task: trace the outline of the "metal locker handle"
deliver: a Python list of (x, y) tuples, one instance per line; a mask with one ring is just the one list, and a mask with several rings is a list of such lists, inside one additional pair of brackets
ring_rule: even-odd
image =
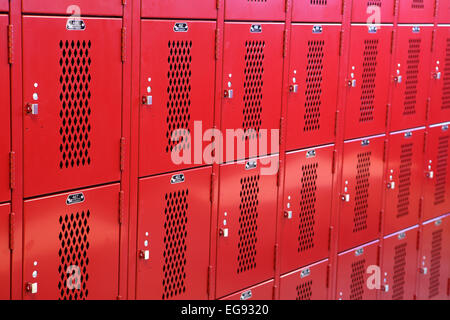
[(427, 172), (426, 176), (430, 179), (432, 179), (434, 176), (434, 171), (430, 171), (428, 172)]
[(152, 105), (152, 96), (143, 96), (142, 101), (143, 105)]
[(438, 80), (441, 79), (441, 72), (436, 72), (438, 73), (434, 73), (434, 76), (433, 74), (434, 79)]
[(144, 260), (149, 260), (149, 250), (140, 250), (139, 253), (139, 258), (143, 259)]
[(293, 214), (292, 211), (285, 211), (284, 213), (284, 217), (288, 219), (292, 219)]
[(38, 291), (38, 283), (31, 283), (27, 282), (25, 288), (26, 292), (28, 292), (32, 294), (36, 294)]
[(289, 90), (291, 93), (297, 93), (298, 91), (298, 84), (292, 84), (294, 85), (290, 85)]
[(390, 182), (387, 184), (387, 188), (389, 189), (393, 189), (391, 190), (395, 189), (395, 182)]
[(403, 76), (399, 75), (395, 77), (394, 76), (394, 81), (397, 83), (402, 83), (402, 77)]
[(225, 90), (224, 93), (224, 97), (230, 99), (232, 99), (234, 95), (233, 89), (227, 89), (229, 90)]
[(428, 271), (427, 267), (422, 267), (422, 269), (421, 267), (419, 271), (420, 273), (421, 274), (425, 275), (429, 272)]
[(348, 81), (348, 86), (351, 87), (356, 87), (356, 79), (353, 79)]
[(341, 196), (341, 200), (345, 202), (350, 202), (350, 194), (342, 194)]
[(223, 228), (219, 230), (219, 235), (226, 238), (229, 235), (228, 228)]
[(28, 103), (26, 107), (26, 110), (27, 114), (36, 115), (38, 115), (39, 107), (38, 109), (38, 104), (34, 104)]

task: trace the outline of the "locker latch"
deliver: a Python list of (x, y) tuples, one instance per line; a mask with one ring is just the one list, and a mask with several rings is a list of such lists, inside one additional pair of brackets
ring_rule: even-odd
[(294, 85), (290, 85), (289, 90), (291, 93), (297, 93), (298, 91), (298, 84), (292, 84)]
[(438, 72), (434, 73), (433, 77), (435, 77), (433, 78), (437, 80), (441, 79), (441, 72)]
[(27, 283), (25, 287), (26, 292), (33, 294), (36, 294), (38, 291), (38, 284), (36, 283)]
[(356, 87), (356, 79), (351, 79), (353, 80), (348, 80), (348, 86), (351, 87)]
[(428, 171), (426, 174), (426, 176), (430, 179), (432, 179), (434, 176), (434, 172), (432, 171)]
[(228, 228), (223, 228), (219, 230), (219, 235), (226, 238), (229, 235)]
[(428, 272), (428, 271), (427, 267), (421, 267), (419, 270), (420, 274), (426, 275)]
[(152, 96), (144, 96), (142, 99), (142, 103), (145, 105), (152, 105)]
[(28, 103), (26, 106), (26, 111), (28, 114), (37, 115), (38, 113), (38, 104), (34, 104)]
[(395, 182), (391, 182), (387, 183), (387, 188), (390, 189), (395, 189)]
[(341, 196), (341, 200), (345, 202), (350, 202), (350, 194), (342, 194)]
[(143, 259), (144, 260), (149, 260), (149, 250), (140, 250), (139, 254), (139, 258)]
[(293, 214), (292, 211), (285, 211), (284, 213), (284, 217), (288, 219), (292, 219)]
[(394, 78), (394, 82), (399, 83), (403, 82), (402, 81), (402, 77), (403, 76), (399, 75), (395, 77)]
[(381, 288), (382, 292), (386, 292), (385, 293), (389, 292), (389, 285), (382, 285)]
[(232, 99), (234, 94), (233, 91), (233, 89), (228, 89), (224, 91), (224, 97), (230, 99)]

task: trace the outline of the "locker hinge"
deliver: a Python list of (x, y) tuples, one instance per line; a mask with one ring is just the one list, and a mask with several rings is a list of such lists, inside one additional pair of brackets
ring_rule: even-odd
[(126, 29), (124, 26), (121, 31), (121, 54), (122, 62), (125, 62), (126, 60)]
[(342, 54), (343, 46), (343, 35), (344, 33), (342, 29), (339, 36), (339, 56), (343, 55)]
[(279, 142), (280, 147), (282, 144), (283, 132), (284, 122), (284, 118), (282, 117), (280, 118), (280, 122), (279, 129), (280, 127)]
[(391, 55), (393, 53), (394, 41), (394, 31), (391, 31), (391, 40), (390, 51)]
[(420, 246), (421, 230), (418, 230), (417, 234), (416, 249), (417, 250), (419, 250)]
[(288, 12), (289, 2), (289, 0), (285, 0), (285, 12)]
[(419, 207), (418, 218), (421, 219), (423, 211), (423, 206), (424, 198), (422, 195), (419, 200)]
[(120, 171), (124, 171), (125, 169), (125, 155), (126, 145), (126, 141), (125, 137), (121, 137), (120, 144)]
[(122, 300), (122, 296), (120, 295), (119, 294), (116, 298), (116, 300)]
[(335, 137), (337, 136), (337, 132), (338, 120), (339, 111), (336, 110), (335, 115), (334, 131), (334, 135)]
[(387, 128), (388, 124), (389, 115), (390, 113), (390, 109), (391, 105), (388, 103), (387, 105), (385, 119), (385, 128)]
[(337, 151), (335, 150), (333, 150), (332, 162), (332, 166), (331, 170), (332, 174), (334, 174), (336, 170), (336, 157)]
[(10, 189), (14, 189), (15, 187), (16, 166), (15, 152), (11, 151), (10, 154), (9, 165), (10, 163)]
[(123, 221), (124, 202), (124, 191), (120, 191), (119, 194), (119, 224), (122, 225)]
[(274, 284), (273, 289), (272, 295), (272, 299), (275, 299), (278, 288), (278, 286)]
[(341, 3), (341, 16), (345, 15), (344, 14), (345, 6), (345, 1), (347, 0), (342, 0)]
[(326, 288), (329, 288), (331, 275), (331, 266), (329, 263), (327, 266), (327, 273), (326, 284)]
[(9, 64), (13, 64), (13, 25), (8, 25), (8, 62)]
[(216, 9), (220, 9), (220, 0), (216, 0)]
[(384, 213), (384, 210), (380, 210), (379, 217), (379, 233), (381, 233), (382, 226), (382, 222)]
[(383, 158), (383, 162), (386, 162), (387, 156), (387, 140), (384, 140)]
[(10, 214), (9, 221), (9, 247), (11, 251), (14, 250), (14, 240), (15, 222), (15, 215), (12, 211)]
[(380, 259), (381, 261), (381, 246), (379, 243), (377, 250), (377, 264), (379, 267), (381, 263)]
[(426, 107), (426, 111), (425, 109), (426, 113), (425, 113), (426, 115), (426, 120), (428, 120), (429, 111), (430, 103), (430, 99), (432, 98), (428, 97), (427, 100)]
[(279, 246), (277, 242), (274, 247), (274, 270), (276, 270), (276, 263), (278, 258)]
[(287, 35), (288, 37), (287, 30), (284, 30), (283, 33), (283, 57), (286, 57), (288, 44), (288, 40)]
[(215, 173), (213, 173), (211, 174), (210, 187), (210, 200), (211, 204), (213, 202), (214, 194), (214, 183)]
[(424, 133), (423, 151), (425, 154), (427, 147), (426, 149), (427, 145), (427, 139), (428, 133), (426, 130)]
[(395, 0), (393, 2), (393, 15), (395, 16), (396, 15), (396, 11), (397, 1)]
[(434, 50), (435, 40), (436, 30), (434, 30), (432, 31), (431, 44), (431, 52), (435, 51)]
[(332, 236), (333, 226), (330, 226), (329, 228), (328, 243), (328, 251), (332, 250), (331, 249), (331, 242)]
[(277, 182), (277, 187), (280, 187), (281, 181), (281, 172), (280, 167), (281, 169), (281, 162), (280, 160), (277, 174), (276, 180), (277, 178), (276, 184)]
[(447, 288), (447, 295), (450, 296), (450, 278), (448, 279)]
[(122, 4), (124, 7), (127, 3), (127, 1), (126, 0), (122, 0)]
[(220, 30), (218, 29), (216, 29), (215, 34), (215, 59), (218, 60), (219, 58), (219, 34)]
[(209, 265), (211, 266), (208, 266), (208, 271), (207, 288), (207, 294), (210, 295), (212, 291), (212, 287), (211, 289), (212, 284), (213, 270), (213, 266)]

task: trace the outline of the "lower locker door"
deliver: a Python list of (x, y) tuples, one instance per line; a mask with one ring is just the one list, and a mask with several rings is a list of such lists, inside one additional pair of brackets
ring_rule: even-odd
[(11, 274), (10, 265), (10, 261), (9, 234), (10, 204), (4, 204), (0, 206), (0, 300), (10, 300), (10, 278)]
[(274, 280), (270, 280), (265, 282), (251, 287), (225, 297), (219, 300), (273, 300), (274, 288)]

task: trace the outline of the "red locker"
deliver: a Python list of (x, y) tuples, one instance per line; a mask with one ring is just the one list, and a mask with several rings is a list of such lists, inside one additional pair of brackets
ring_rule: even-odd
[(253, 284), (265, 281), (274, 276), (274, 259), (277, 205), (277, 181), (275, 174), (268, 175), (263, 169), (264, 162), (269, 160), (278, 163), (278, 156), (272, 156), (251, 160), (221, 165), (220, 169), (219, 198), (219, 205), (217, 257), (216, 284), (216, 297), (222, 297), (247, 287)]
[(122, 1), (103, 1), (81, 0), (22, 0), (22, 12), (29, 13), (57, 14), (62, 15), (67, 14), (79, 17), (87, 15), (108, 16), (122, 16), (123, 6)]
[(26, 197), (120, 180), (120, 170), (122, 76), (121, 39), (122, 21), (118, 19), (106, 19), (88, 18), (75, 25), (70, 24), (70, 20), (59, 17), (28, 17), (23, 17), (23, 37), (24, 143), (24, 192)]
[(436, 0), (400, 0), (399, 2), (398, 23), (433, 23), (435, 12)]
[(139, 185), (138, 249), (137, 278), (137, 299), (159, 299), (163, 300), (172, 299), (207, 299), (210, 240), (210, 219), (211, 215), (210, 198), (211, 167), (196, 169), (153, 177), (140, 180)]
[(376, 239), (379, 233), (380, 215), (382, 204), (383, 170), (384, 136), (376, 136), (367, 138), (347, 141), (344, 143), (343, 176), (343, 183), (341, 187), (341, 198), (339, 230), (340, 237), (339, 242), (339, 252)]
[(384, 300), (412, 300), (415, 298), (416, 288), (417, 266), (417, 259), (418, 255), (417, 248), (418, 226), (413, 227), (402, 231), (389, 236), (385, 237), (383, 245), (382, 283), (381, 284), (381, 294), (380, 298)]
[(431, 67), (431, 73), (430, 112), (430, 123), (439, 123), (447, 121), (450, 121), (450, 27), (446, 26), (439, 26), (435, 32), (434, 49), (434, 55)]
[(425, 172), (424, 195), (424, 211), (423, 216), (425, 220), (437, 217), (450, 211), (450, 183), (449, 138), (450, 140), (449, 122), (444, 124), (434, 125), (428, 129), (425, 158), (426, 164)]
[(10, 186), (9, 153), (11, 149), (10, 144), (10, 75), (10, 71), (8, 62), (7, 35), (8, 15), (0, 15), (0, 74), (3, 74), (0, 78), (0, 202), (4, 202), (10, 200), (11, 195), (10, 192)]
[(398, 132), (390, 134), (390, 145), (387, 158), (388, 164), (388, 171), (386, 175), (386, 200), (384, 228), (384, 233), (389, 234), (417, 224), (419, 220), (420, 208), (422, 194), (423, 176), (424, 133), (424, 128)]
[(9, 204), (2, 204), (0, 207), (0, 285), (0, 300), (10, 300), (10, 278), (11, 274), (10, 265), (10, 256), (11, 252), (9, 246), (10, 246), (9, 237), (9, 228), (10, 214), (11, 210)]
[(438, 23), (446, 24), (450, 23), (450, 0), (439, 0), (437, 15), (438, 15)]
[(24, 291), (23, 296), (25, 300), (52, 300), (117, 299), (118, 294), (119, 258), (119, 194), (120, 188), (119, 184), (83, 190), (24, 201), (24, 241), (23, 264)]
[[(141, 45), (141, 90), (143, 99), (141, 109), (139, 154), (140, 160), (140, 177), (145, 176), (179, 170), (204, 164), (202, 158), (198, 159), (194, 156), (194, 150), (199, 149), (202, 156), (203, 131), (213, 127), (215, 67), (215, 22), (183, 22), (155, 20), (149, 21), (143, 20), (141, 27), (142, 40)], [(180, 157), (186, 156), (186, 161), (177, 165), (172, 158), (172, 152)], [(194, 127), (194, 121), (200, 125), (199, 133)]]
[(352, 22), (372, 24), (387, 23), (392, 23), (394, 19), (394, 8), (396, 0), (371, 0), (365, 1), (361, 0), (357, 0), (352, 2)]
[(285, 273), (328, 257), (330, 219), (333, 175), (332, 168), (334, 145), (325, 146), (286, 154), (284, 205), (284, 219), (281, 225), (281, 240), (280, 244), (281, 264), (281, 272)]
[(286, 4), (285, 0), (266, 0), (262, 1), (258, 0), (225, 0), (225, 19), (228, 20), (260, 21), (284, 21), (286, 14)]
[(342, 19), (343, 11), (342, 6), (344, 1), (338, 0), (293, 0), (292, 5), (292, 21), (297, 22), (340, 22)]
[(178, 18), (201, 19), (216, 19), (217, 15), (216, 0), (163, 0), (165, 1), (157, 0), (141, 0), (141, 13), (142, 17), (159, 18)]
[(378, 266), (378, 250), (379, 252), (378, 240), (359, 247), (349, 250), (338, 255), (337, 264), (337, 291), (336, 298), (339, 300), (375, 300), (377, 289), (371, 285), (374, 285), (372, 277), (377, 276), (374, 272)]
[(234, 156), (226, 154), (226, 161), (238, 160), (243, 159), (245, 155), (239, 155), (235, 148), (239, 144), (244, 144), (246, 149), (245, 157), (257, 156), (248, 152), (252, 144), (260, 147), (258, 155), (264, 155), (273, 150), (273, 145), (265, 150), (261, 148), (260, 144), (267, 145), (261, 138), (265, 131), (268, 142), (272, 140), (271, 129), (280, 129), (282, 86), (283, 54), (283, 35), (284, 25), (272, 23), (255, 24), (247, 23), (225, 23), (224, 61), (223, 72), (224, 77), (223, 82), (224, 96), (222, 106), (222, 131), (225, 136), (227, 129), (245, 131), (247, 135), (236, 133), (237, 139), (224, 137), (225, 144), (232, 148), (234, 142)]
[(7, 0), (0, 0), (0, 11), (5, 12), (7, 12), (9, 9), (9, 1)]
[(450, 221), (449, 223), (450, 216), (446, 215), (429, 221), (424, 223), (422, 231), (420, 235), (421, 251), (419, 258), (418, 290), (417, 298), (421, 300), (429, 299), (434, 300), (442, 300), (449, 299), (448, 294), (448, 289), (450, 274)]
[(302, 268), (281, 276), (280, 281), (280, 300), (326, 300), (328, 295), (328, 285), (329, 277), (328, 273), (329, 269), (328, 258), (327, 260), (321, 261), (309, 266)]
[(339, 68), (339, 41), (341, 25), (292, 25), (290, 68), (289, 75), (290, 91), (288, 103), (287, 128), (287, 150), (291, 150), (333, 142), (335, 133), (336, 103)]
[(425, 125), (429, 82), (431, 78), (429, 69), (431, 57), (431, 50), (432, 26), (416, 26), (404, 25), (398, 26), (395, 65), (393, 80), (394, 91), (391, 108), (392, 112), (391, 117), (391, 130), (394, 131)]
[(252, 299), (253, 300), (273, 300), (274, 284), (274, 280), (270, 280), (254, 286), (240, 291), (236, 293), (232, 294), (219, 300), (248, 300)]
[(382, 133), (385, 131), (386, 121), (386, 108), (388, 100), (391, 47), (392, 26), (387, 25), (382, 27), (358, 25), (352, 25), (349, 63), (346, 83), (348, 92), (345, 115), (345, 139), (348, 139)]

